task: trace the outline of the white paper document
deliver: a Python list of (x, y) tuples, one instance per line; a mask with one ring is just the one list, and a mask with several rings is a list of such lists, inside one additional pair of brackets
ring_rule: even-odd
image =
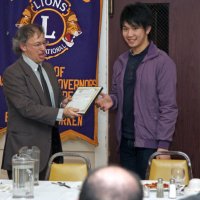
[(67, 105), (67, 107), (79, 108), (79, 112), (77, 113), (84, 114), (85, 114), (90, 106), (93, 102), (95, 99), (99, 94), (103, 88), (104, 87), (78, 87), (76, 91), (75, 92), (72, 97), (72, 101), (70, 101)]

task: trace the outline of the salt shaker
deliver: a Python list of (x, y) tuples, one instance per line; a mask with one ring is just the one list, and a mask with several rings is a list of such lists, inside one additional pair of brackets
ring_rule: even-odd
[(163, 198), (164, 196), (164, 192), (163, 183), (163, 179), (162, 178), (158, 178), (157, 187), (157, 196), (156, 194), (157, 198)]
[(176, 190), (175, 179), (170, 179), (169, 190), (169, 198), (171, 199), (175, 199), (176, 197)]

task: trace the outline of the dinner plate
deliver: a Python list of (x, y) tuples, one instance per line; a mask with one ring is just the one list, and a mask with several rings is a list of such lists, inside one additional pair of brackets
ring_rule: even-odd
[[(157, 181), (158, 180), (142, 180), (142, 185), (145, 186), (150, 187), (148, 188), (152, 191), (156, 191), (157, 187), (156, 189)], [(169, 182), (167, 181), (163, 181), (164, 186), (164, 190), (167, 190), (165, 191), (169, 190)]]
[(7, 184), (5, 184), (1, 183), (0, 186), (0, 191), (3, 192), (11, 190), (11, 185)]

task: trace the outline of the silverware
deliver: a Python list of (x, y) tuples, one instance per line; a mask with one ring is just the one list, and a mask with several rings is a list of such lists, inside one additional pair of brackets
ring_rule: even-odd
[(64, 182), (50, 182), (53, 184), (58, 184), (59, 186), (63, 186), (68, 188), (72, 188)]
[(178, 188), (180, 191), (184, 191), (186, 185), (179, 185)]
[(68, 188), (72, 188), (64, 182), (59, 182), (57, 183), (61, 186), (64, 186)]

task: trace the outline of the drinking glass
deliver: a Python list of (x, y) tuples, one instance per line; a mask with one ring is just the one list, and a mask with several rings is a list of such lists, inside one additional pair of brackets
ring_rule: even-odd
[(175, 179), (176, 186), (177, 190), (177, 195), (182, 195), (182, 190), (181, 192), (182, 187), (184, 184), (185, 174), (185, 170), (183, 168), (175, 167), (177, 168), (172, 168), (171, 171), (171, 178)]

